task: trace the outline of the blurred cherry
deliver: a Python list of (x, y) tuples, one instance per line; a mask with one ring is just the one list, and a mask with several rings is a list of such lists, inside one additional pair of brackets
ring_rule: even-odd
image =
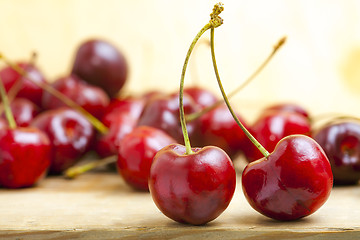
[[(90, 85), (83, 81), (79, 78), (74, 75), (70, 75), (59, 79), (52, 83), (52, 87), (60, 92), (72, 100), (91, 114), (97, 118), (101, 118), (104, 113), (105, 108), (106, 108), (110, 101), (107, 95), (101, 88)], [(43, 107), (46, 109), (55, 109), (67, 106), (64, 101), (59, 99), (50, 93), (48, 92), (44, 92), (42, 102), (43, 100)]]
[(89, 149), (94, 139), (94, 129), (88, 120), (82, 115), (74, 110), (67, 108), (58, 108), (60, 109), (49, 110), (40, 114), (33, 120), (32, 125), (44, 131), (49, 137), (52, 147), (51, 163), (49, 172), (52, 174), (59, 174), (63, 171), (76, 163)]
[(190, 86), (192, 87), (188, 87), (184, 88), (184, 93), (190, 96), (194, 101), (196, 103), (202, 108), (208, 107), (216, 103), (218, 100), (214, 93), (204, 88), (197, 86)]
[(350, 119), (344, 119), (337, 121), (333, 121), (319, 128), (314, 135), (314, 139), (322, 146), (330, 162), (334, 178), (334, 183), (339, 185), (340, 184), (344, 185), (355, 184), (360, 180), (360, 123), (358, 120)]
[[(34, 81), (40, 83), (46, 82), (45, 78), (38, 68), (30, 63), (21, 62), (17, 65), (24, 70), (29, 77), (23, 77), (15, 70), (11, 66), (7, 66), (0, 70), (0, 76), (4, 84), (6, 91), (8, 91), (16, 85), (17, 81), (21, 81), (20, 87), (16, 97), (20, 97), (25, 98), (31, 101), (37, 105), (37, 106), (41, 107), (42, 101), (43, 89), (33, 82)], [(27, 79), (31, 77), (31, 80)]]
[(152, 127), (142, 126), (136, 128), (130, 133), (123, 137), (119, 144), (117, 165), (119, 173), (128, 184), (136, 189), (146, 191), (148, 190), (148, 180), (150, 173), (150, 169), (154, 156), (158, 151), (166, 146), (176, 142), (175, 140), (163, 131)]
[[(24, 98), (15, 98), (10, 104), (11, 110), (13, 114), (17, 126), (22, 127), (26, 127), (30, 125), (33, 119), (40, 111), (39, 107), (32, 102)], [(5, 118), (5, 113), (1, 114), (2, 118)]]
[(116, 46), (107, 41), (96, 39), (89, 39), (81, 44), (77, 50), (74, 61), (72, 72), (89, 83), (102, 88), (110, 97), (114, 97), (124, 85), (126, 81), (128, 70), (126, 60), (122, 53), (118, 50)]

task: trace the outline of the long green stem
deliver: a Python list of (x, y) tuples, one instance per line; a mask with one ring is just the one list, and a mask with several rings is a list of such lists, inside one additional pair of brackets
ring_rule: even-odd
[(234, 119), (239, 126), (242, 130), (252, 142), (266, 158), (270, 155), (268, 151), (257, 141), (243, 125), (237, 117), (232, 108), (229, 102), (221, 82), (216, 62), (214, 47), (214, 28), (211, 28), (211, 52), (214, 69), (218, 84), (222, 94), (224, 100), (228, 108)]
[(211, 24), (207, 23), (198, 33), (192, 42), (188, 50), (183, 66), (180, 82), (179, 103), (180, 122), (181, 124), (186, 150), (186, 154), (191, 154), (193, 153), (190, 142), (186, 126), (186, 122), (185, 117), (183, 103), (183, 97), (184, 81), (186, 70), (191, 53), (193, 49), (197, 42), (204, 32), (211, 28)]
[(191, 53), (200, 37), (202, 36), (204, 32), (211, 28), (215, 28), (221, 25), (223, 22), (219, 15), (224, 9), (222, 3), (217, 3), (219, 4), (215, 4), (212, 12), (210, 15), (211, 19), (210, 20), (198, 33), (193, 40), (189, 48), (183, 65), (181, 77), (180, 82), (179, 101), (179, 105), (180, 121), (182, 129), (186, 150), (186, 154), (193, 154), (194, 152), (192, 151), (190, 142), (187, 130), (183, 104), (183, 97), (184, 81), (186, 70)]
[(0, 59), (3, 59), (5, 63), (9, 65), (11, 67), (22, 76), (27, 78), (28, 79), (32, 82), (48, 92), (52, 95), (64, 102), (66, 105), (78, 111), (83, 114), (96, 129), (103, 134), (107, 133), (108, 129), (104, 124), (87, 111), (75, 102), (59, 91), (48, 84), (43, 82), (35, 81), (31, 78), (24, 69), (23, 69), (17, 64), (11, 62), (4, 56), (0, 54)]
[[(257, 69), (240, 85), (238, 87), (228, 94), (227, 93), (227, 98), (229, 99), (246, 87), (265, 67), (271, 60), (275, 55), (283, 44), (285, 43), (286, 39), (286, 37), (282, 37), (278, 42), (273, 48), (272, 52), (267, 57)], [(216, 108), (222, 104), (223, 104), (223, 99), (220, 99), (212, 105), (204, 108), (201, 111), (186, 115), (186, 120), (188, 121), (192, 121), (207, 113)]]
[(5, 111), (5, 113), (10, 129), (15, 129), (17, 126), (12, 113), (9, 102), (5, 88), (2, 80), (0, 76), (0, 91), (1, 97)]

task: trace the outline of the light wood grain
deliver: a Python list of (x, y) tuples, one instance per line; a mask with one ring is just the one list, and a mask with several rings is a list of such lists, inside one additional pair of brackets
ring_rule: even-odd
[(61, 177), (50, 177), (41, 182), (37, 187), (17, 190), (0, 189), (0, 239), (130, 239), (186, 239), (190, 238), (205, 239), (254, 239), (266, 237), (268, 239), (336, 239), (340, 237), (344, 239), (357, 239), (360, 235), (360, 186), (335, 188), (326, 204), (314, 214), (298, 221), (288, 222), (280, 222), (269, 219), (256, 212), (248, 205), (238, 184), (234, 197), (227, 210), (219, 217), (212, 222), (204, 226), (190, 226), (177, 223), (164, 216), (154, 204), (149, 193), (145, 192), (137, 192), (127, 186), (116, 173), (108, 173), (98, 172), (83, 175), (74, 180), (67, 180)]

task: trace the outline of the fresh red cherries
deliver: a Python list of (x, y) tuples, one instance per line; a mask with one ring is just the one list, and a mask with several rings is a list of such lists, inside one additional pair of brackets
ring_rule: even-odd
[(185, 146), (177, 144), (172, 144), (159, 151), (154, 158), (149, 179), (149, 188), (154, 201), (158, 208), (168, 217), (178, 222), (196, 225), (204, 224), (216, 218), (226, 209), (232, 198), (235, 190), (236, 180), (236, 175), (232, 162), (225, 152), (219, 148), (213, 147), (196, 148), (192, 149), (193, 154), (186, 154)]
[(309, 215), (313, 213), (325, 203), (329, 196), (333, 185), (333, 177), (329, 161), (321, 147), (312, 139), (306, 136), (300, 135), (292, 135), (281, 140), (278, 144), (273, 152), (267, 157), (253, 162), (247, 165), (242, 174), (242, 187), (246, 198), (253, 208), (264, 215), (274, 219), (285, 221), (298, 219)]
[(345, 120), (334, 121), (323, 126), (315, 133), (314, 138), (323, 148), (329, 159), (334, 177), (334, 184), (343, 185), (356, 184), (360, 179), (360, 124), (358, 120), (347, 119)]
[(125, 58), (121, 52), (113, 45), (107, 41), (96, 39), (91, 39), (81, 44), (77, 51), (74, 62), (72, 72), (89, 83), (100, 87), (106, 91), (110, 97), (114, 97), (124, 85), (126, 81), (128, 69)]

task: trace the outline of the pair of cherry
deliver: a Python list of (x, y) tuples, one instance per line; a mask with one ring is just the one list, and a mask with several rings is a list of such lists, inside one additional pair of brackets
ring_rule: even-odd
[[(193, 41), (186, 57), (181, 77), (179, 98), (180, 102), (180, 117), (185, 146), (176, 144), (171, 145), (160, 150), (154, 158), (150, 173), (149, 184), (150, 192), (158, 208), (167, 216), (175, 221), (196, 224), (203, 224), (214, 219), (225, 210), (232, 198), (235, 187), (235, 171), (230, 159), (224, 151), (217, 147), (191, 148), (186, 125), (183, 101), (183, 90), (186, 67), (192, 50), (200, 36), (209, 29), (211, 30), (211, 50), (215, 73), (226, 104), (235, 120), (254, 145), (260, 150), (264, 157), (247, 165), (242, 175), (242, 181), (243, 191), (250, 204), (254, 209), (271, 218), (282, 220), (294, 220), (308, 215), (314, 212), (323, 205), (329, 196), (333, 182), (333, 177), (328, 159), (319, 144), (309, 137), (304, 135), (291, 135), (280, 140), (275, 147), (273, 152), (269, 153), (245, 128), (232, 110), (222, 86), (217, 69), (214, 50), (214, 29), (222, 24), (222, 19), (218, 16), (223, 9), (222, 4), (216, 4), (213, 10), (210, 22), (203, 27)], [(290, 113), (285, 111), (281, 115)]]

